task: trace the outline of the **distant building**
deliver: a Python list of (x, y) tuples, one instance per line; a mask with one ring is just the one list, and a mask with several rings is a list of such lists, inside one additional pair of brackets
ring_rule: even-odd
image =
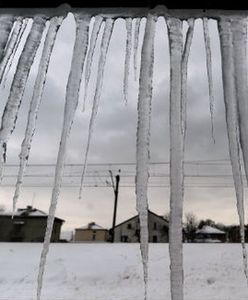
[[(160, 216), (148, 210), (148, 219), (149, 241), (151, 243), (160, 243), (164, 242), (167, 243), (169, 239), (169, 224), (167, 220)], [(138, 215), (137, 215), (117, 225), (114, 230), (115, 233), (114, 242), (122, 242), (135, 243), (140, 241), (140, 228), (139, 219)]]
[[(43, 242), (47, 223), (47, 219), (48, 215), (46, 213), (31, 206), (27, 206), (26, 208), (22, 209), (18, 209), (15, 213), (13, 219), (11, 212), (0, 211), (0, 242)], [(59, 218), (55, 218), (54, 223), (51, 240), (51, 242), (59, 242), (60, 236), (61, 227), (64, 221)]]
[(94, 222), (91, 222), (85, 226), (78, 228), (75, 229), (75, 234), (74, 241), (77, 242), (106, 242), (108, 239), (108, 230), (102, 227)]
[(202, 227), (203, 228), (197, 230), (196, 233), (196, 237), (195, 241), (198, 242), (207, 243), (211, 243), (226, 242), (226, 232), (223, 231), (211, 226), (206, 225)]

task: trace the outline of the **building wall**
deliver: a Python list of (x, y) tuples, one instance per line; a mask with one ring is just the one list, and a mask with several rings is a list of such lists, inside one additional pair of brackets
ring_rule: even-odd
[[(32, 217), (16, 217), (15, 216), (13, 220), (10, 216), (2, 216), (0, 219), (0, 241), (4, 241), (7, 242), (11, 241), (16, 242), (43, 242), (45, 234), (47, 218)], [(51, 242), (58, 242), (60, 237), (60, 233), (62, 222), (55, 219), (52, 235)]]
[[(139, 223), (139, 219), (140, 218), (136, 217), (120, 225), (115, 228), (115, 237), (114, 241), (117, 242), (130, 242), (132, 243), (139, 242), (140, 228)], [(157, 242), (159, 243), (164, 242), (168, 242), (168, 235), (169, 237), (168, 230), (168, 226), (166, 221), (155, 215), (149, 212), (148, 219), (149, 241), (150, 242)]]
[(99, 229), (95, 230), (91, 229), (76, 229), (75, 232), (75, 239), (74, 237), (75, 242), (103, 242), (107, 241), (107, 230), (103, 229)]

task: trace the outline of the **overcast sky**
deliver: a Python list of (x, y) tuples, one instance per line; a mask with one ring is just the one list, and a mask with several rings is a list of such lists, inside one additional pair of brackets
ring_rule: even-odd
[[(134, 81), (132, 62), (129, 83), (129, 99), (126, 107), (123, 97), (123, 76), (125, 52), (125, 21), (120, 19), (116, 21), (107, 58), (103, 90), (88, 161), (90, 163), (126, 163), (135, 162), (138, 82)], [(228, 153), (222, 87), (219, 40), (215, 21), (210, 22), (215, 100), (214, 114), (215, 136), (216, 144), (211, 137), (211, 127), (209, 110), (208, 87), (206, 72), (205, 53), (201, 20), (197, 20), (189, 61), (188, 84), (188, 107), (187, 136), (185, 157), (186, 161), (207, 160), (228, 160)], [(44, 164), (56, 162), (62, 124), (66, 84), (69, 72), (73, 45), (75, 36), (75, 24), (71, 14), (64, 21), (58, 34), (47, 77), (46, 85), (29, 162), (30, 164), (39, 163)], [(163, 19), (159, 18), (156, 29), (154, 78), (152, 108), (151, 135), (151, 162), (164, 162), (169, 160), (169, 59), (167, 29)], [(62, 229), (73, 229), (92, 221), (109, 228), (112, 222), (113, 204), (113, 190), (109, 187), (84, 188), (82, 201), (78, 201), (78, 188), (64, 187), (61, 191), (56, 215), (66, 221)], [(193, 179), (190, 187), (185, 189), (185, 212), (194, 212), (198, 218), (209, 218), (229, 224), (238, 222), (234, 192), (233, 188), (202, 188), (204, 184), (215, 184), (219, 186), (225, 183), (223, 178), (222, 178)], [(66, 163), (82, 163), (85, 149), (90, 112), (94, 90), (100, 42), (99, 37), (93, 65), (85, 113), (78, 109), (71, 133)], [(40, 49), (31, 71), (17, 123), (16, 129), (8, 144), (8, 164), (18, 163), (18, 155), (23, 137), (28, 107), (37, 70)], [(51, 187), (23, 187), (18, 207), (23, 207), (33, 203), (36, 208), (48, 211), (51, 194)], [(135, 191), (133, 187), (129, 188), (120, 186), (117, 223), (136, 214), (135, 205)], [(149, 206), (155, 213), (164, 214), (169, 210), (169, 188), (155, 187), (149, 189)], [(230, 174), (230, 168), (226, 165), (219, 165), (186, 167), (186, 172), (192, 172), (196, 175), (205, 172), (209, 174)], [(13, 187), (0, 187), (0, 203), (10, 210), (14, 191)], [(5, 89), (1, 88), (2, 99), (0, 109), (4, 107), (14, 70), (15, 64), (10, 72)], [(166, 168), (157, 165), (151, 170), (158, 173), (166, 172)], [(29, 178), (29, 183), (40, 184), (41, 178)], [(143, 20), (139, 38), (142, 42), (145, 20)], [(124, 167), (123, 175), (129, 170), (133, 175), (134, 167)], [(100, 176), (94, 179), (96, 184), (106, 180)], [(169, 178), (161, 178), (159, 183), (167, 183)], [(81, 101), (83, 97), (84, 86), (82, 82)], [(95, 175), (101, 168), (94, 167)], [(46, 172), (50, 174), (53, 170), (48, 168)], [(14, 171), (7, 168), (6, 174)], [(131, 178), (129, 182), (133, 182), (135, 178)], [(122, 183), (127, 179), (121, 178)], [(7, 179), (2, 183), (8, 183)]]

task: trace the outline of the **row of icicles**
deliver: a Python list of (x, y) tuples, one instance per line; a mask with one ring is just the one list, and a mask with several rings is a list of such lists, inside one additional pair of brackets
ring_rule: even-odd
[[(188, 26), (186, 37), (184, 42), (182, 31), (182, 21), (174, 17), (166, 17), (170, 54), (170, 207), (169, 246), (171, 265), (171, 294), (172, 300), (183, 300), (182, 218), (184, 186), (184, 151), (186, 124), (187, 85), (187, 76), (188, 62), (194, 29), (194, 19), (187, 20)], [(115, 19), (96, 16), (90, 38), (89, 27), (92, 16), (75, 13), (76, 33), (70, 72), (66, 89), (63, 125), (55, 173), (54, 182), (44, 243), (41, 255), (38, 278), (37, 299), (41, 297), (43, 277), (52, 230), (57, 202), (60, 191), (69, 135), (79, 100), (79, 93), (83, 70), (85, 75), (84, 107), (87, 94), (93, 57), (100, 29), (104, 23), (98, 67), (97, 79), (89, 127), (88, 138), (81, 180), (80, 195), (81, 196), (91, 138), (99, 105), (103, 83), (106, 58), (114, 26)], [(247, 45), (247, 27), (246, 18), (220, 16), (218, 23), (222, 60), (222, 71), (230, 158), (232, 166), (240, 226), (240, 231), (245, 275), (248, 281), (247, 258), (245, 246), (244, 221), (244, 201), (241, 165), (241, 151), (243, 155), (246, 177), (248, 177), (248, 110), (247, 59), (246, 55)], [(140, 221), (140, 246), (143, 265), (145, 289), (144, 298), (147, 299), (148, 267), (148, 204), (147, 193), (149, 174), (150, 121), (151, 116), (154, 54), (154, 43), (157, 15), (151, 11), (147, 16), (141, 54), (141, 63), (139, 81), (138, 112), (137, 140), (136, 149), (136, 187), (137, 205)], [(2, 180), (4, 164), (6, 160), (7, 143), (14, 129), (31, 67), (35, 58), (48, 18), (44, 16), (38, 15), (33, 17), (33, 23), (24, 45), (23, 50), (19, 58), (6, 105), (2, 114), (0, 134), (0, 175)], [(13, 216), (15, 210), (29, 156), (37, 118), (42, 98), (47, 72), (57, 33), (65, 17), (51, 17), (45, 40), (31, 100), (25, 134), (21, 147), (20, 158), (20, 163), (13, 203)], [(3, 14), (0, 18), (0, 83), (6, 78), (28, 22), (26, 18)], [(128, 97), (128, 83), (132, 47), (134, 58), (134, 74), (137, 79), (137, 69), (139, 34), (141, 18), (136, 18), (133, 38), (132, 18), (125, 18), (127, 34), (123, 91), (126, 104)], [(207, 18), (203, 18), (203, 30), (204, 34), (212, 127), (212, 133), (214, 137), (213, 116), (213, 108), (214, 102), (211, 57), (210, 37)]]

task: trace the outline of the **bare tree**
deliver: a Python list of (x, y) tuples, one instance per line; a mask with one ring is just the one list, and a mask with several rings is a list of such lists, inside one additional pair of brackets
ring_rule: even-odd
[(198, 222), (197, 218), (194, 213), (190, 212), (186, 214), (185, 215), (186, 222), (185, 225), (185, 231), (187, 236), (187, 240), (190, 242), (194, 242), (195, 238), (196, 231), (198, 227)]

